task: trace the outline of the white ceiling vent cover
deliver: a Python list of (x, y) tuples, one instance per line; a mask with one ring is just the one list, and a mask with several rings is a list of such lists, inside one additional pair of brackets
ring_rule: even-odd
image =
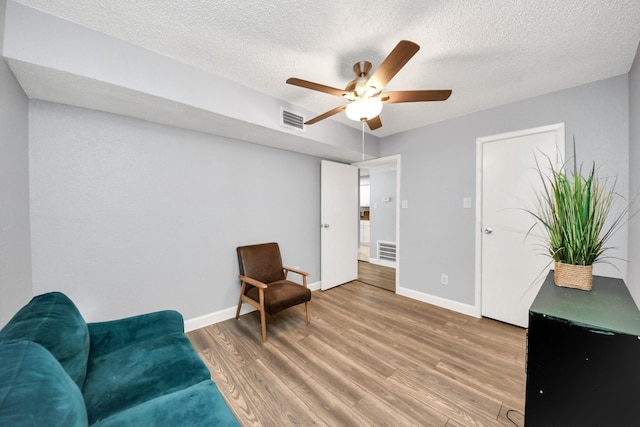
[(304, 124), (305, 120), (304, 116), (297, 114), (285, 109), (285, 108), (281, 107), (280, 112), (280, 123), (282, 126), (305, 132), (305, 128)]

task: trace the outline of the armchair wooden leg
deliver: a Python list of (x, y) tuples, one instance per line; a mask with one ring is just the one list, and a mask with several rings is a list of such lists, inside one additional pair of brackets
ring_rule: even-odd
[(266, 316), (264, 304), (264, 291), (261, 287), (259, 290), (260, 308), (261, 320), (262, 342), (266, 343), (267, 339), (266, 324)]
[(310, 302), (305, 302), (306, 320), (307, 323), (310, 323)]
[(264, 311), (261, 311), (261, 322), (262, 338), (262, 342), (265, 343), (267, 342), (266, 323), (266, 316)]
[(238, 305), (236, 313), (236, 320), (238, 320), (240, 314), (242, 302), (242, 298), (244, 294), (246, 287), (246, 283), (243, 282), (242, 284), (240, 296), (239, 295)]

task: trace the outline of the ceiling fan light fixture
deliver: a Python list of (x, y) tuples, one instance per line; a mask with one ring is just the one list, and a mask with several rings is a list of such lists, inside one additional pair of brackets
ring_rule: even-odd
[(287, 79), (286, 83), (336, 96), (350, 101), (305, 122), (306, 126), (333, 116), (345, 110), (347, 117), (355, 121), (366, 121), (371, 131), (375, 130), (383, 126), (379, 117), (383, 103), (393, 104), (411, 102), (444, 101), (448, 99), (451, 94), (452, 90), (419, 90), (382, 92), (389, 82), (421, 48), (416, 43), (402, 39), (382, 62), (376, 71), (370, 77), (371, 63), (367, 61), (361, 61), (354, 64), (353, 69), (356, 77), (348, 83), (344, 90), (292, 77)]
[(357, 99), (346, 106), (345, 112), (348, 118), (355, 121), (367, 121), (379, 115), (382, 110), (383, 105), (379, 97), (374, 97), (370, 98), (365, 98)]

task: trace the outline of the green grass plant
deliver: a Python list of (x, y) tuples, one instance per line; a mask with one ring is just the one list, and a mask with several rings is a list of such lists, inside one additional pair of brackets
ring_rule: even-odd
[(574, 153), (573, 172), (567, 171), (566, 164), (559, 168), (555, 167), (550, 158), (545, 156), (549, 166), (549, 172), (545, 173), (536, 159), (537, 169), (544, 188), (537, 196), (538, 212), (529, 211), (548, 233), (548, 253), (555, 261), (575, 265), (591, 265), (604, 259), (603, 255), (608, 248), (605, 244), (627, 219), (628, 209), (624, 210), (606, 225), (615, 197), (619, 196), (615, 191), (616, 179), (599, 179), (594, 162), (587, 175), (583, 175), (577, 165), (574, 143)]

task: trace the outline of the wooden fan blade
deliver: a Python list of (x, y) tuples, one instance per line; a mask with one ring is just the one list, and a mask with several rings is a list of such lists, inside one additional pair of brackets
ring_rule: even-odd
[(340, 97), (343, 97), (349, 93), (344, 90), (340, 89), (308, 81), (296, 78), (290, 78), (286, 80), (286, 83), (297, 86), (326, 93)]
[(401, 40), (396, 46), (390, 54), (384, 60), (379, 67), (366, 83), (366, 87), (374, 87), (379, 93), (387, 84), (399, 71), (417, 52), (420, 48), (417, 44), (406, 40)]
[(437, 101), (443, 101), (448, 99), (453, 91), (449, 90), (417, 90), (415, 91), (396, 91), (386, 92), (382, 94), (383, 99), (382, 103), (395, 103), (414, 102)]
[(379, 128), (382, 127), (380, 116), (379, 115), (369, 120), (367, 120), (367, 123), (371, 131)]
[(323, 114), (305, 122), (304, 124), (306, 125), (310, 125), (339, 113), (339, 112), (343, 111), (346, 107), (346, 105), (344, 105), (335, 108)]

